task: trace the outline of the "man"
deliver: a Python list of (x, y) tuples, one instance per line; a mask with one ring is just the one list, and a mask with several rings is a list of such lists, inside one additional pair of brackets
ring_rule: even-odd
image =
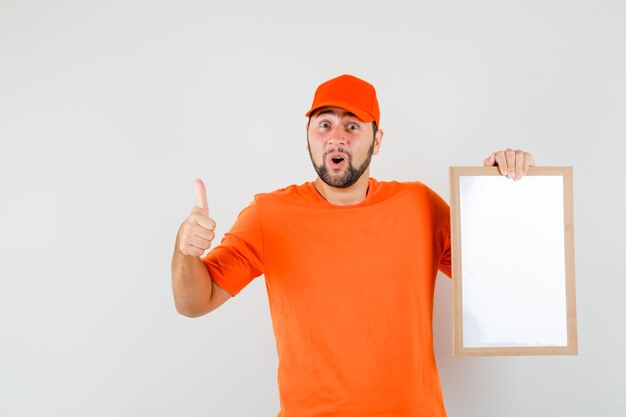
[[(360, 79), (346, 74), (319, 85), (308, 113), (307, 139), (310, 156), (318, 177), (313, 181), (254, 196), (254, 201), (243, 210), (220, 244), (204, 258), (199, 258), (214, 238), (215, 222), (209, 217), (204, 185), (197, 179), (196, 206), (178, 231), (172, 267), (174, 297), (177, 311), (193, 318), (214, 310), (262, 273), (265, 277), (279, 360), (278, 379), (281, 408), (278, 417), (349, 416), (370, 417), (442, 417), (445, 411), (433, 350), (432, 331), (433, 294), (438, 270), (451, 276), (451, 255), (449, 207), (437, 194), (421, 183), (379, 182), (369, 176), (370, 159), (380, 151), (383, 132), (379, 127), (380, 114), (374, 86)], [(484, 162), (485, 166), (498, 165), (501, 173), (515, 179), (522, 178), (533, 163), (532, 156), (523, 151), (493, 152)]]

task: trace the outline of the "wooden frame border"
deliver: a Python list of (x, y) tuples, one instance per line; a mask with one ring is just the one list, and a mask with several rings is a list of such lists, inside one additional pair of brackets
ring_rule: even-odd
[(564, 242), (566, 291), (567, 346), (491, 347), (463, 347), (462, 270), (460, 204), (460, 193), (459, 176), (492, 176), (501, 175), (497, 167), (449, 167), (451, 212), (453, 295), (453, 356), (495, 356), (518, 355), (578, 355), (578, 347), (575, 286), (574, 240), (573, 197), (573, 167), (530, 167), (527, 175), (556, 176), (563, 176), (564, 228), (565, 238)]

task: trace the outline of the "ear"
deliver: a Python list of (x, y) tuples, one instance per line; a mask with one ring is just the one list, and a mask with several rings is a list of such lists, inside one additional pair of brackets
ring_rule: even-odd
[(378, 129), (374, 137), (374, 143), (375, 141), (373, 152), (374, 155), (377, 155), (379, 151), (384, 133), (382, 129)]
[(307, 150), (308, 152), (309, 144), (309, 136), (308, 132), (309, 128), (310, 120), (308, 117), (307, 120), (305, 123), (305, 133), (306, 143), (305, 147)]

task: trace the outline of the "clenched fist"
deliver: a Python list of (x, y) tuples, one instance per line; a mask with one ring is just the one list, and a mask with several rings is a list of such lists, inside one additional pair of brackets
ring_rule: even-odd
[(196, 203), (190, 215), (182, 224), (178, 233), (178, 249), (185, 255), (196, 256), (200, 256), (210, 247), (215, 235), (214, 231), (216, 226), (215, 221), (209, 217), (207, 198), (205, 185), (201, 179), (195, 179), (195, 185)]

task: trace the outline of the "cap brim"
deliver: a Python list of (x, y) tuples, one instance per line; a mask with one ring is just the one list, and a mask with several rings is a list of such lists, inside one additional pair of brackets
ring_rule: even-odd
[(362, 121), (365, 122), (372, 122), (376, 119), (370, 114), (366, 112), (359, 108), (353, 106), (344, 102), (332, 101), (320, 103), (311, 109), (304, 115), (308, 117), (316, 110), (323, 107), (338, 107), (346, 110), (352, 113)]

